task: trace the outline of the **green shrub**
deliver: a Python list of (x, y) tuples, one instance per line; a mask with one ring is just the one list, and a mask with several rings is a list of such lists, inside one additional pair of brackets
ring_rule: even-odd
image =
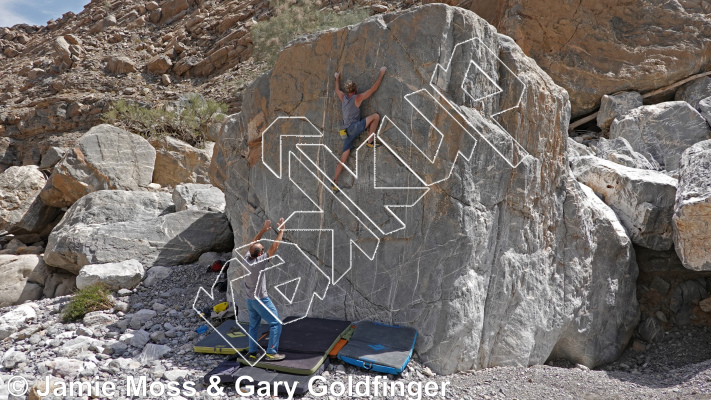
[(169, 135), (197, 147), (203, 147), (208, 126), (211, 122), (221, 122), (225, 115), (219, 114), (227, 112), (228, 108), (226, 104), (203, 98), (197, 94), (190, 94), (182, 101), (175, 105), (163, 106), (152, 108), (144, 104), (132, 103), (122, 100), (113, 103), (109, 110), (103, 114), (102, 119), (106, 122), (120, 127), (149, 139), (157, 139)]
[(364, 9), (357, 9), (345, 11), (340, 13), (327, 9), (319, 10), (312, 0), (277, 0), (272, 2), (275, 6), (273, 16), (269, 19), (258, 23), (252, 29), (252, 38), (254, 45), (254, 53), (256, 58), (261, 61), (266, 61), (269, 67), (273, 67), (279, 51), (291, 41), (299, 36), (331, 28), (340, 28), (357, 23), (368, 17), (369, 13)]
[(89, 312), (105, 310), (113, 308), (109, 298), (111, 292), (104, 284), (95, 284), (82, 289), (77, 290), (69, 304), (65, 308), (63, 314), (63, 321), (66, 323), (82, 319)]

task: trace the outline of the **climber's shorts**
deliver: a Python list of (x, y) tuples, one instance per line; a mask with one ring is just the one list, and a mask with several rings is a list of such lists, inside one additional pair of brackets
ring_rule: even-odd
[(366, 127), (366, 120), (365, 118), (353, 123), (346, 128), (347, 135), (345, 137), (343, 148), (342, 152), (352, 149), (354, 147), (353, 142), (361, 133), (365, 131)]

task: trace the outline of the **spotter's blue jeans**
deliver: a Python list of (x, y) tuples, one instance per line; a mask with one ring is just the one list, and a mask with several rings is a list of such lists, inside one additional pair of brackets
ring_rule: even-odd
[[(278, 314), (275, 307), (268, 297), (257, 300), (247, 299), (246, 301), (249, 314), (249, 334), (254, 340), (250, 340), (249, 349), (249, 353), (256, 353), (260, 350), (255, 340), (259, 339), (259, 326), (263, 318), (270, 326), (269, 340), (266, 352), (270, 354), (274, 354), (278, 352), (279, 341), (282, 329), (282, 326), (278, 319)], [(260, 304), (261, 301), (264, 305)]]

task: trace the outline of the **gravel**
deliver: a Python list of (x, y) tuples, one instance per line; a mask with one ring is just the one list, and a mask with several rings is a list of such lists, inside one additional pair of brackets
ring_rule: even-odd
[[(170, 276), (154, 281), (150, 287), (141, 285), (129, 293), (125, 289), (116, 295), (120, 310), (108, 311), (110, 325), (94, 325), (87, 327), (81, 323), (61, 324), (61, 309), (70, 300), (69, 296), (30, 302), (37, 311), (37, 318), (0, 343), (0, 359), (6, 367), (0, 371), (0, 378), (18, 375), (25, 377), (31, 386), (54, 371), (69, 370), (74, 374), (67, 381), (114, 382), (118, 390), (113, 399), (126, 400), (127, 376), (146, 376), (148, 384), (159, 381), (166, 385), (180, 385), (188, 381), (194, 382), (197, 393), (192, 399), (230, 399), (241, 398), (232, 386), (222, 386), (222, 394), (213, 398), (202, 381), (205, 374), (227, 358), (223, 355), (193, 353), (193, 345), (210, 333), (196, 334), (195, 329), (205, 323), (192, 308), (198, 287), (210, 288), (217, 276), (202, 265), (191, 264), (171, 267)], [(563, 360), (550, 360), (547, 364), (527, 367), (503, 367), (463, 372), (446, 376), (437, 375), (421, 363), (417, 353), (401, 376), (396, 377), (365, 371), (338, 361), (332, 362), (322, 376), (324, 384), (372, 381), (377, 377), (382, 382), (410, 384), (413, 389), (420, 383), (424, 399), (709, 399), (711, 393), (711, 327), (690, 325), (667, 332), (659, 342), (650, 344), (634, 339), (616, 362), (592, 370)], [(345, 396), (318, 397), (307, 393), (302, 399), (379, 399), (414, 398), (418, 396), (348, 396), (347, 391)], [(426, 382), (447, 383), (445, 396), (425, 397), (424, 390)], [(200, 298), (197, 309), (225, 301), (225, 294), (216, 291), (214, 300)], [(151, 398), (176, 399), (180, 397), (165, 393)], [(65, 356), (60, 367), (50, 363)], [(85, 395), (66, 399), (89, 399)], [(0, 309), (0, 314), (9, 311), (12, 307)], [(49, 395), (45, 399), (60, 398)]]

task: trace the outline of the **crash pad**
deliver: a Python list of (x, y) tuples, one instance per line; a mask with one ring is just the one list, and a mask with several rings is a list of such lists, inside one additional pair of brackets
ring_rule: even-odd
[[(297, 384), (295, 394), (299, 395), (304, 394), (308, 391), (308, 382), (313, 376), (321, 374), (329, 364), (328, 360), (320, 365), (316, 372), (310, 375), (299, 375), (280, 372), (276, 372), (244, 365), (236, 361), (238, 357), (236, 356), (221, 363), (204, 377), (203, 382), (208, 385), (211, 384), (210, 379), (213, 376), (217, 376), (220, 380), (220, 384), (233, 384), (238, 379), (243, 376), (249, 376), (253, 381), (242, 380), (241, 387), (258, 385), (263, 382), (271, 383), (274, 382), (288, 382), (291, 387), (296, 382)], [(284, 386), (280, 385), (278, 388), (280, 393), (286, 393)]]
[[(227, 354), (236, 354), (235, 348), (239, 352), (248, 349), (249, 345), (249, 340), (247, 335), (237, 326), (237, 322), (233, 319), (230, 319), (221, 324), (218, 328), (196, 344), (194, 346), (194, 351), (198, 353)], [(260, 338), (267, 336), (269, 329), (269, 325), (261, 324), (259, 332)], [(249, 328), (249, 323), (245, 322), (238, 323), (243, 327), (246, 332)]]
[(397, 375), (402, 372), (411, 359), (418, 331), (412, 328), (387, 325), (368, 321), (364, 321), (357, 324), (351, 338), (338, 354), (339, 359), (349, 364), (373, 371)]
[[(253, 366), (260, 368), (300, 375), (310, 375), (315, 373), (324, 362), (330, 352), (340, 339), (352, 329), (350, 322), (345, 321), (315, 318), (286, 318), (282, 329), (278, 352), (287, 356), (283, 361), (261, 361)], [(264, 337), (259, 343), (262, 347), (266, 348), (268, 344), (268, 337)], [(236, 361), (248, 364), (244, 360), (238, 357)]]

